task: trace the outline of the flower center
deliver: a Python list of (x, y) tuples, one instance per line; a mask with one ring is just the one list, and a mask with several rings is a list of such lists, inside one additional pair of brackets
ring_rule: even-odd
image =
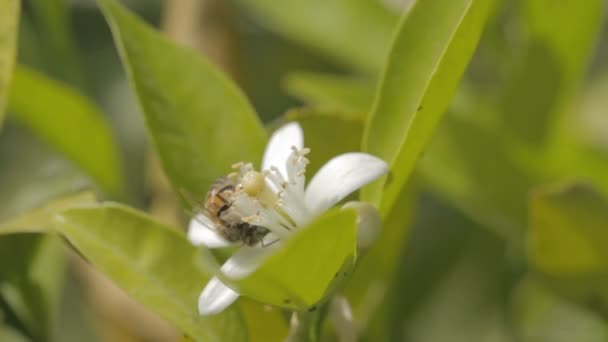
[(292, 151), (286, 161), (283, 172), (275, 165), (266, 170), (259, 172), (254, 169), (251, 163), (239, 163), (232, 166), (237, 170), (228, 176), (237, 183), (235, 191), (231, 198), (230, 214), (240, 217), (242, 221), (253, 225), (267, 228), (272, 233), (264, 239), (264, 243), (272, 242), (286, 237), (295, 229), (306, 224), (311, 219), (310, 212), (306, 206), (304, 198), (305, 175), (306, 167), (309, 162), (306, 155), (311, 151), (307, 148), (299, 149), (292, 147)]

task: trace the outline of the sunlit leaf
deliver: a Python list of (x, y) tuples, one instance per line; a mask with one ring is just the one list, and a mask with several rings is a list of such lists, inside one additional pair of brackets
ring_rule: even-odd
[(0, 235), (7, 234), (33, 232), (44, 232), (52, 229), (52, 225), (53, 217), (61, 212), (70, 208), (89, 205), (96, 201), (92, 193), (85, 192), (80, 194), (70, 195), (56, 199), (38, 208), (35, 208), (5, 222), (0, 223)]
[(351, 265), (355, 258), (356, 238), (356, 214), (352, 211), (341, 211), (335, 210), (324, 215), (305, 228), (295, 233), (292, 237), (281, 244), (278, 251), (272, 254), (264, 261), (263, 265), (246, 278), (235, 282), (240, 291), (244, 295), (266, 303), (298, 310), (315, 309), (315, 305), (321, 300), (332, 283), (345, 277), (343, 266)]
[(259, 18), (261, 24), (265, 25), (283, 35), (312, 47), (343, 63), (366, 71), (377, 72), (384, 61), (388, 47), (389, 40), (397, 22), (397, 14), (392, 12), (380, 1), (358, 0), (343, 1), (339, 0), (284, 0), (279, 2), (271, 0), (239, 0), (242, 4)]
[[(22, 66), (18, 66), (12, 83), (9, 101), (9, 107), (17, 120), (26, 126), (36, 135), (49, 144), (72, 161), (101, 186), (103, 190), (114, 196), (119, 196), (123, 194), (123, 177), (122, 162), (118, 153), (118, 148), (110, 128), (103, 115), (91, 101), (81, 95), (74, 90), (35, 71)], [(32, 94), (36, 94), (36, 101), (32, 101)]]
[(390, 52), (388, 63), (384, 69), (382, 81), (378, 87), (374, 106), (368, 118), (363, 144), (363, 149), (389, 162), (391, 166), (390, 179), (383, 184), (379, 181), (362, 193), (365, 199), (381, 204), (380, 210), (385, 214), (390, 210), (399, 193), (406, 182), (442, 115), (451, 101), (452, 96), (477, 44), (487, 17), (492, 7), (493, 0), (427, 0), (416, 2), (410, 12), (401, 22)]
[(175, 189), (201, 194), (205, 193), (214, 180), (230, 171), (230, 165), (242, 161), (250, 161), (256, 164), (261, 158), (266, 138), (265, 132), (254, 111), (243, 93), (216, 67), (193, 50), (180, 47), (144, 23), (113, 0), (99, 0), (100, 5), (111, 28), (123, 62), (144, 113), (148, 128), (161, 158), (162, 164)]
[(15, 64), (17, 35), (18, 26), (20, 11), (20, 0), (0, 0), (0, 8), (2, 8), (0, 15), (0, 128), (3, 120), (5, 108), (7, 101), (9, 86)]
[(109, 204), (97, 207), (74, 209), (65, 212), (56, 219), (56, 229), (94, 265), (136, 300), (163, 317), (197, 341), (245, 341), (246, 333), (239, 311), (234, 307), (225, 311), (220, 315), (209, 318), (202, 318), (198, 313), (197, 299), (209, 275), (197, 267), (200, 255), (196, 248), (189, 243), (184, 234), (170, 227), (165, 226), (134, 210), (117, 204)]
[(342, 117), (346, 119), (359, 120), (363, 120), (371, 105), (373, 98), (373, 83), (367, 80), (348, 77), (316, 73), (306, 73), (300, 72), (289, 74), (285, 81), (285, 87), (287, 92), (305, 102), (307, 106), (312, 106), (320, 109), (324, 111), (337, 112)]

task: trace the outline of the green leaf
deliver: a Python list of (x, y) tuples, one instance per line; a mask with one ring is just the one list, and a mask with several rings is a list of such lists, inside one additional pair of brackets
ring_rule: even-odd
[(8, 236), (0, 236), (0, 290), (0, 294), (15, 315), (27, 329), (28, 333), (36, 340), (51, 341), (56, 330), (59, 310), (59, 304), (65, 269), (64, 251), (62, 241), (55, 235), (17, 234)]
[(532, 193), (530, 201), (530, 219), (528, 236), (529, 244), (529, 262), (535, 271), (543, 277), (551, 287), (570, 297), (586, 303), (594, 303), (605, 309), (608, 304), (608, 251), (605, 247), (608, 243), (608, 200), (592, 188), (584, 184), (571, 184), (553, 188), (541, 188)]
[(74, 209), (65, 212), (56, 219), (56, 229), (94, 265), (136, 300), (166, 319), (191, 337), (198, 341), (243, 341), (247, 339), (240, 312), (235, 308), (229, 308), (221, 314), (210, 318), (203, 318), (198, 314), (197, 299), (204, 285), (209, 279), (210, 274), (204, 272), (197, 266), (200, 255), (197, 249), (189, 243), (184, 234), (170, 227), (163, 225), (132, 209), (116, 204), (108, 204), (97, 207)]
[(527, 208), (526, 201), (528, 192), (537, 177), (528, 173), (522, 166), (516, 163), (506, 146), (496, 139), (497, 134), (466, 120), (449, 114), (439, 126), (419, 166), (424, 186), (479, 223), (512, 242), (521, 244), (525, 227), (527, 223)]
[(338, 61), (362, 70), (375, 73), (380, 69), (385, 58), (390, 37), (397, 22), (397, 14), (392, 12), (379, 1), (359, 0), (342, 1), (338, 0), (284, 0), (279, 2), (271, 0), (239, 0), (242, 4), (259, 18), (261, 23), (289, 38), (312, 47), (322, 52)]
[(204, 194), (217, 178), (228, 173), (232, 164), (240, 161), (257, 163), (261, 159), (266, 139), (265, 131), (244, 94), (216, 67), (193, 50), (180, 47), (144, 23), (113, 0), (98, 0), (104, 14), (109, 23), (124, 66), (128, 73), (130, 82), (137, 95), (145, 117), (149, 131), (159, 153), (164, 170), (177, 190), (187, 190), (195, 194)]
[(294, 233), (292, 237), (281, 244), (278, 249), (270, 254), (259, 268), (246, 278), (233, 282), (241, 294), (265, 303), (296, 310), (314, 310), (317, 303), (323, 299), (327, 291), (334, 282), (341, 280), (345, 275), (346, 270), (354, 261), (356, 250), (356, 215), (354, 211), (347, 210), (343, 211), (336, 209), (329, 212), (299, 231)]
[(89, 205), (95, 202), (94, 194), (87, 192), (66, 196), (54, 200), (38, 208), (33, 209), (18, 216), (6, 222), (0, 223), (0, 235), (7, 234), (35, 232), (46, 232), (52, 228), (53, 217), (63, 211), (75, 207)]
[(364, 190), (364, 199), (380, 204), (380, 210), (385, 214), (389, 211), (412, 171), (419, 156), (430, 139), (434, 129), (450, 102), (453, 94), (478, 42), (486, 20), (492, 7), (493, 0), (426, 0), (416, 2), (408, 15), (404, 17), (399, 26), (398, 33), (393, 43), (386, 67), (376, 93), (375, 103), (368, 119), (363, 141), (363, 150), (388, 161), (391, 167), (390, 181), (386, 181), (384, 190), (380, 181)]
[(608, 243), (608, 201), (592, 189), (582, 184), (574, 184), (552, 189), (539, 189), (533, 193), (530, 202), (530, 227), (529, 234), (531, 263), (540, 271), (554, 275), (571, 276), (591, 274), (600, 274), (608, 272), (608, 251), (605, 247)]
[(19, 0), (0, 0), (0, 8), (2, 8), (0, 15), (0, 128), (4, 118), (4, 113), (8, 96), (8, 91), (15, 63), (18, 26), (21, 5)]
[(384, 221), (379, 235), (373, 245), (365, 253), (361, 255), (353, 274), (345, 289), (345, 293), (350, 303), (357, 321), (361, 326), (367, 326), (370, 320), (382, 321), (387, 324), (392, 321), (386, 317), (382, 316), (393, 304), (400, 305), (389, 291), (389, 287), (397, 280), (401, 256), (407, 242), (414, 212), (414, 186), (404, 188), (396, 204), (401, 209), (392, 211)]
[(239, 300), (239, 306), (243, 313), (247, 327), (248, 337), (248, 342), (279, 342), (284, 340), (288, 333), (288, 321), (284, 313), (280, 308), (270, 307), (264, 304), (255, 302), (246, 298)]
[(603, 318), (592, 311), (558, 296), (539, 282), (528, 277), (519, 285), (513, 297), (513, 320), (522, 342), (568, 342), (572, 341), (589, 342), (599, 342), (608, 340), (608, 325)]
[(8, 325), (2, 324), (4, 323), (0, 321), (0, 340), (6, 342), (29, 342), (30, 340), (21, 334), (19, 331)]
[(558, 124), (567, 124), (562, 130), (570, 130), (568, 123), (559, 123), (560, 118), (568, 108), (584, 75), (584, 71), (599, 31), (603, 14), (603, 1), (599, 0), (578, 1), (574, 0), (567, 0), (557, 3), (552, 0), (531, 0), (521, 2), (524, 28), (527, 29), (527, 46), (520, 59), (509, 73), (510, 78), (507, 82), (505, 93), (499, 105), (501, 123), (508, 133), (531, 146), (540, 145), (545, 142), (548, 133)]
[[(380, 332), (386, 334), (404, 334), (399, 338), (394, 337), (386, 340), (467, 342), (474, 341), (513, 341), (505, 301), (512, 277), (505, 259), (506, 247), (504, 242), (493, 235), (458, 216), (450, 215), (450, 221), (440, 224), (444, 217), (437, 222), (433, 216), (444, 215), (436, 206), (428, 215), (432, 218), (420, 227), (420, 235), (417, 240), (413, 239), (402, 261), (406, 266), (402, 270), (401, 282), (396, 284), (393, 290), (400, 295), (395, 298), (400, 311), (386, 318), (392, 320), (396, 331)], [(375, 334), (369, 340), (374, 341)]]
[(356, 78), (317, 73), (301, 72), (289, 74), (284, 83), (286, 91), (290, 94), (304, 101), (307, 105), (324, 111), (335, 112), (339, 112), (342, 118), (355, 120), (364, 120), (366, 114), (371, 106), (373, 98), (373, 86), (372, 82)]
[(44, 52), (46, 58), (42, 59), (43, 65), (40, 65), (56, 78), (66, 82), (75, 87), (82, 88), (85, 86), (85, 81), (81, 63), (75, 44), (71, 22), (70, 2), (67, 0), (47, 0), (45, 1), (32, 1), (28, 2), (28, 9), (35, 25), (40, 46), (40, 50)]
[[(35, 71), (19, 65), (15, 71), (9, 102), (9, 107), (17, 120), (29, 128), (36, 135), (49, 144), (77, 165), (111, 195), (120, 196), (124, 194), (123, 189), (124, 184), (122, 165), (116, 144), (110, 127), (103, 115), (90, 100), (81, 95), (74, 90)], [(36, 101), (32, 101), (32, 94), (36, 95)]]

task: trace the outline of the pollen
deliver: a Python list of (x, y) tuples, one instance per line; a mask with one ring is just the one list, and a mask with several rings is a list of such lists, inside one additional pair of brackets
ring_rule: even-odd
[(255, 197), (263, 191), (265, 186), (265, 182), (264, 177), (260, 172), (254, 171), (249, 171), (243, 175), (241, 181), (242, 187), (245, 192), (250, 196)]

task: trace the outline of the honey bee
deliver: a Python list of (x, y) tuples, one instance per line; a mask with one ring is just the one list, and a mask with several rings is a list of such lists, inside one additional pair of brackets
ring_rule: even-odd
[(215, 181), (207, 194), (202, 208), (206, 212), (206, 216), (210, 218), (216, 225), (218, 233), (230, 242), (241, 242), (249, 246), (253, 246), (259, 243), (263, 244), (263, 238), (270, 232), (267, 228), (244, 222), (240, 216), (230, 210), (232, 203), (232, 199), (237, 190), (238, 184), (230, 177), (222, 177)]

